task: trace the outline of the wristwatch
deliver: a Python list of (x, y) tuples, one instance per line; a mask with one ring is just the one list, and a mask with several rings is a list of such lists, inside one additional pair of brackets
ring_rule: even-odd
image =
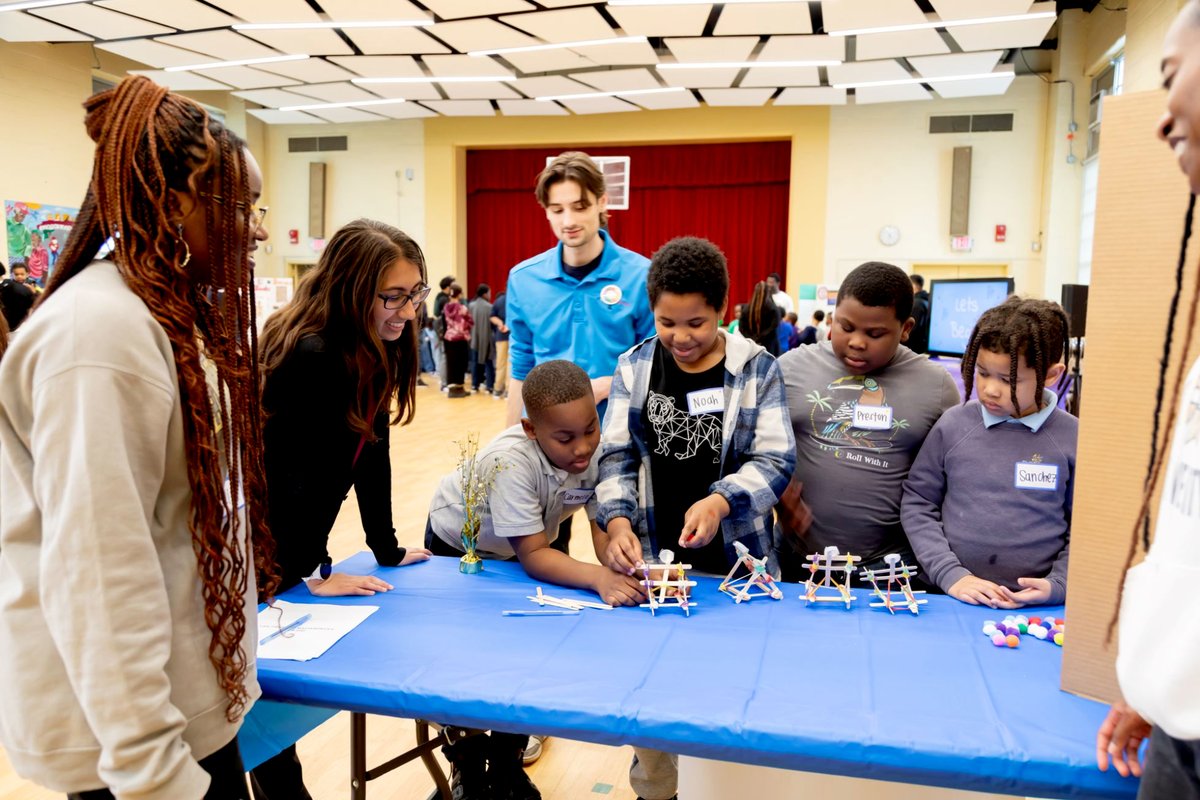
[(305, 579), (306, 581), (313, 580), (326, 580), (330, 577), (332, 570), (331, 564), (327, 562), (322, 562), (312, 574)]

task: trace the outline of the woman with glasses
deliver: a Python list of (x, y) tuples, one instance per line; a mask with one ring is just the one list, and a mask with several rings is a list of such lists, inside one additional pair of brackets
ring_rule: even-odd
[[(429, 550), (399, 547), (392, 522), (389, 426), (412, 421), (419, 364), (415, 306), (429, 295), (424, 255), (416, 242), (400, 230), (378, 221), (359, 219), (340, 228), (328, 242), (315, 268), (301, 280), (293, 300), (268, 320), (260, 340), (260, 359), (263, 381), (265, 467), (269, 501), (269, 521), (276, 543), (282, 590), (303, 582), (315, 596), (368, 595), (393, 588), (377, 577), (332, 572), (327, 539), (349, 489), (354, 486), (367, 543), (381, 566), (402, 566), (429, 558)], [(258, 800), (304, 800), (308, 798), (294, 746), (254, 769), (251, 782)]]

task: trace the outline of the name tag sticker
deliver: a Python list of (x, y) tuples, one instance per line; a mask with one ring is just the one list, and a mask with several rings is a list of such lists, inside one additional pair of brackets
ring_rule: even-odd
[(1015, 488), (1026, 490), (1056, 491), (1058, 483), (1058, 465), (1027, 462), (1016, 462), (1015, 467), (1014, 482)]
[(686, 395), (688, 404), (689, 414), (693, 416), (708, 413), (722, 413), (725, 409), (725, 397), (723, 387), (715, 387), (709, 389), (693, 391)]
[(852, 426), (857, 429), (868, 430), (888, 430), (892, 427), (893, 415), (892, 407), (885, 405), (870, 405), (856, 404), (854, 414)]
[(582, 505), (587, 503), (592, 497), (594, 493), (594, 489), (575, 488), (565, 490), (562, 496), (564, 505)]

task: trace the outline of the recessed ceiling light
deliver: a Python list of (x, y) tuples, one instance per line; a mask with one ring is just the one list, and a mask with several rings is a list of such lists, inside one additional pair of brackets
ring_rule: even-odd
[(571, 42), (491, 49), (470, 51), (469, 55), (477, 57), (509, 53), (530, 52), (573, 48), (580, 47), (635, 43), (643, 43), (648, 41), (646, 36), (626, 36), (602, 39), (584, 40)]

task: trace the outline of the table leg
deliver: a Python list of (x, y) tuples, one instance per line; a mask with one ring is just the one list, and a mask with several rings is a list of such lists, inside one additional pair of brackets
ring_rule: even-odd
[(366, 800), (366, 719), (363, 713), (351, 712), (351, 800)]
[[(428, 749), (422, 749), (421, 758), (427, 770), (434, 781), (441, 800), (452, 800), (451, 787), (432, 751)], [(416, 741), (419, 747), (429, 742), (429, 725), (428, 721), (417, 719), (416, 724)], [(450, 739), (443, 733), (438, 738), (445, 739)]]

